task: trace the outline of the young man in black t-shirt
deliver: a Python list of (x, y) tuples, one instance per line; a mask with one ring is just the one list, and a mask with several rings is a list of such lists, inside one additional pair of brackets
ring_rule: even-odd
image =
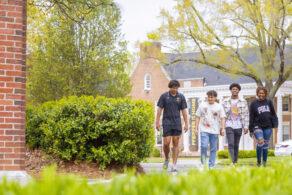
[(169, 91), (162, 94), (157, 104), (158, 107), (156, 121), (156, 128), (158, 132), (160, 129), (160, 116), (163, 109), (163, 119), (162, 123), (163, 129), (163, 149), (165, 156), (165, 160), (163, 166), (164, 170), (168, 168), (169, 158), (170, 144), (172, 140), (173, 148), (173, 164), (172, 171), (177, 171), (177, 166), (176, 166), (179, 149), (178, 147), (180, 135), (182, 134), (182, 130), (181, 119), (180, 111), (182, 111), (183, 116), (185, 125), (184, 130), (186, 133), (188, 131), (187, 110), (187, 106), (186, 101), (184, 95), (178, 92), (178, 88), (180, 87), (180, 83), (176, 80), (171, 80), (168, 85)]

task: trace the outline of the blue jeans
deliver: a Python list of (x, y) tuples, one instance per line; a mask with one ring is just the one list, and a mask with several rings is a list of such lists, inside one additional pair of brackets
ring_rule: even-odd
[(268, 128), (270, 129), (255, 129), (254, 134), (255, 137), (257, 141), (257, 146), (256, 150), (257, 154), (257, 159), (260, 164), (261, 161), (261, 155), (263, 152), (263, 162), (265, 163), (267, 161), (268, 153), (268, 145), (272, 132), (272, 128)]
[(203, 166), (206, 162), (207, 157), (207, 153), (209, 142), (210, 144), (210, 150), (209, 163), (209, 167), (211, 168), (215, 166), (215, 161), (217, 149), (218, 138), (218, 134), (211, 134), (206, 132), (202, 132), (200, 133), (201, 139), (201, 162)]

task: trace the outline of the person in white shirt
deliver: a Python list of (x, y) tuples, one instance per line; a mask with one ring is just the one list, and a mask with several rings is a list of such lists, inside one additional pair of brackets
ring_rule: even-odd
[(195, 133), (197, 137), (200, 131), (201, 143), (201, 161), (202, 165), (206, 164), (208, 146), (210, 145), (209, 168), (213, 168), (215, 165), (215, 160), (216, 156), (218, 139), (218, 135), (224, 136), (225, 128), (225, 116), (226, 118), (225, 112), (222, 106), (216, 102), (217, 92), (213, 90), (207, 91), (208, 101), (201, 103), (196, 113), (196, 124)]

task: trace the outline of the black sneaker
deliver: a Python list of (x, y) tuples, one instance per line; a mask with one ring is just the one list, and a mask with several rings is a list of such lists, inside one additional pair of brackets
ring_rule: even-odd
[(262, 166), (261, 165), (261, 161), (258, 161), (257, 164), (258, 167)]

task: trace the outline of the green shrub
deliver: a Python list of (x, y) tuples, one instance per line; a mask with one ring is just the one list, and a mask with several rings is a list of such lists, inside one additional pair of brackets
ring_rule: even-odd
[[(254, 158), (258, 155), (256, 155), (256, 150), (249, 150), (251, 151), (243, 150), (239, 150), (238, 157), (241, 158)], [(222, 151), (218, 151), (217, 154), (218, 158), (221, 159), (225, 159), (230, 158), (230, 156), (228, 150), (224, 150)], [(268, 152), (268, 156), (274, 156), (274, 150), (269, 150)]]
[(274, 154), (274, 150), (268, 150), (268, 156), (276, 156)]
[(256, 150), (249, 150), (251, 151), (246, 151), (247, 153), (248, 158), (254, 158), (258, 155), (256, 155)]
[(221, 159), (225, 159), (229, 158), (229, 154), (228, 150), (221, 150), (223, 151), (218, 151), (217, 154), (218, 158)]
[(57, 155), (62, 159), (71, 160), (85, 160), (98, 162), (102, 170), (109, 163), (135, 164), (139, 162), (150, 155), (154, 145), (154, 131), (153, 127), (154, 113), (153, 104), (142, 100), (118, 99), (114, 99), (102, 97), (83, 96), (81, 97), (72, 96), (70, 97), (61, 99), (60, 101), (48, 102), (36, 107), (29, 106), (27, 109), (26, 120), (27, 120), (26, 127), (26, 140), (28, 147), (35, 148), (40, 148), (49, 153)]
[(156, 148), (154, 148), (151, 155), (153, 157), (160, 157), (160, 150)]
[(239, 150), (238, 154), (238, 158), (248, 158), (248, 151), (243, 150)]

